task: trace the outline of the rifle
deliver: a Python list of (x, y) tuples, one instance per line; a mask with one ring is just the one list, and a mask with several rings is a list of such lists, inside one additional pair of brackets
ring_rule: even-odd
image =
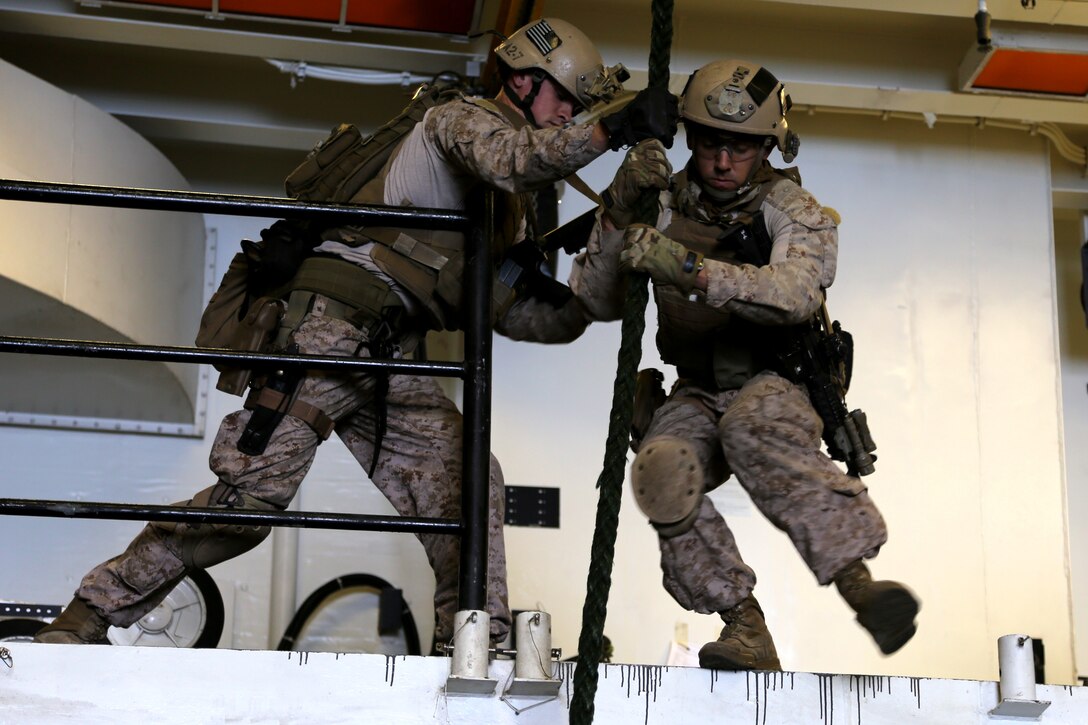
[(876, 444), (871, 437), (865, 413), (859, 409), (849, 411), (844, 400), (849, 386), (852, 368), (853, 345), (852, 336), (842, 329), (838, 321), (832, 322), (825, 304), (821, 304), (820, 310), (807, 322), (790, 329), (779, 358), (784, 376), (796, 383), (804, 385), (807, 389), (814, 408), (824, 423), (823, 436), (830, 458), (846, 463), (849, 475), (857, 477), (871, 474), (874, 470)]
[(533, 297), (550, 304), (558, 310), (570, 300), (573, 295), (568, 286), (560, 282), (542, 270), (547, 258), (545, 250), (537, 242), (528, 239), (517, 243), (508, 249), (500, 264), (496, 277), (498, 282), (513, 290), (518, 297)]

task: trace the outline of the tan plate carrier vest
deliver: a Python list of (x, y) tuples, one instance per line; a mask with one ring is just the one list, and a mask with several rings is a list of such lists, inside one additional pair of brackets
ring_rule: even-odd
[[(679, 376), (705, 386), (722, 390), (736, 389), (771, 364), (769, 344), (775, 330), (749, 323), (722, 309), (691, 301), (673, 286), (655, 284), (653, 288), (659, 317), (657, 345), (663, 361), (676, 366)], [(672, 196), (672, 221), (662, 233), (712, 260), (735, 263), (744, 256), (737, 245), (727, 243), (743, 231), (756, 238), (762, 235), (764, 244), (760, 245), (760, 261), (744, 258), (744, 262), (762, 266), (769, 262), (770, 243), (760, 210), (763, 202), (776, 183), (797, 180), (795, 169), (776, 170), (774, 178), (764, 183), (755, 197), (740, 208), (733, 223), (725, 225), (703, 223), (681, 215)], [(687, 170), (674, 176), (674, 189), (687, 186)]]

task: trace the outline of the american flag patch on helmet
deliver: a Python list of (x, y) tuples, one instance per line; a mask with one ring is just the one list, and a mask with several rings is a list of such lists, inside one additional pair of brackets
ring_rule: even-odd
[(542, 55), (547, 55), (562, 44), (561, 40), (547, 21), (542, 19), (526, 30), (526, 35)]

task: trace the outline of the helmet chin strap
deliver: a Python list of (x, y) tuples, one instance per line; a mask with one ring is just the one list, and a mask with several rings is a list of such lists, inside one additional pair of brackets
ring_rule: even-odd
[(526, 94), (524, 98), (520, 98), (508, 82), (504, 83), (504, 90), (509, 99), (518, 107), (529, 122), (535, 127), (540, 128), (532, 112), (532, 106), (536, 98), (539, 93), (546, 75), (543, 71), (538, 69), (533, 71), (532, 76), (532, 89)]

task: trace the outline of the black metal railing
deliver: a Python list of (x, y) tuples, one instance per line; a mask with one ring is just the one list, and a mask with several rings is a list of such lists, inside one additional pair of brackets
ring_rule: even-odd
[(240, 524), (354, 530), (447, 534), (461, 537), (459, 609), (482, 610), (486, 607), (487, 544), (489, 499), (491, 371), (491, 271), (490, 241), (494, 232), (492, 195), (488, 193), (472, 214), (440, 209), (322, 204), (267, 197), (8, 180), (0, 180), (0, 199), (123, 208), (210, 213), (237, 216), (310, 219), (351, 224), (461, 231), (469, 235), (465, 273), (465, 354), (463, 363), (272, 354), (189, 347), (130, 345), (100, 342), (0, 336), (0, 352), (188, 363), (222, 363), (353, 371), (383, 369), (389, 372), (462, 378), (464, 385), (464, 443), (461, 520), (307, 512), (240, 511), (233, 509), (118, 504), (0, 498), (0, 515)]

